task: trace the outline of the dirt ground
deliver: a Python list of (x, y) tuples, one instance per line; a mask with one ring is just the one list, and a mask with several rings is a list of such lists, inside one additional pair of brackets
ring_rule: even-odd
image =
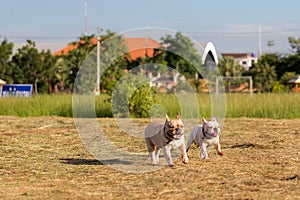
[[(52, 117), (29, 118), (7, 117), (0, 117), (0, 199), (7, 199), (147, 199), (300, 199), (300, 186), (299, 182), (300, 176), (300, 119), (286, 120), (238, 118), (239, 119), (227, 119), (221, 136), (221, 144), (225, 155), (222, 157), (217, 155), (215, 151), (209, 152), (210, 159), (203, 161), (199, 159), (199, 150), (194, 145), (189, 152), (190, 163), (184, 165), (179, 158), (175, 158), (175, 167), (165, 167), (156, 171), (144, 173), (128, 173), (117, 170), (103, 164), (94, 158), (87, 150), (81, 141), (77, 132), (72, 118)], [(113, 119), (99, 119), (104, 129), (111, 130), (111, 138), (118, 144), (130, 150), (147, 152), (143, 140), (123, 137), (121, 132), (114, 125)], [(140, 119), (138, 123), (145, 124), (148, 120)], [(132, 142), (122, 142), (128, 139)]]

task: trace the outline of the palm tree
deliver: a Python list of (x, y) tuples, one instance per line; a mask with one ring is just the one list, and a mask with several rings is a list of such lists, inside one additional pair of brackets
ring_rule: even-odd
[(227, 86), (227, 91), (230, 91), (231, 85), (231, 79), (229, 79), (229, 77), (240, 77), (244, 71), (244, 67), (239, 64), (235, 61), (233, 57), (223, 57), (220, 62), (218, 66), (219, 70), (221, 75), (228, 78), (228, 79)]
[(218, 66), (219, 67), (220, 73), (222, 76), (229, 77), (237, 77), (241, 76), (244, 71), (244, 67), (236, 62), (233, 57), (223, 57), (220, 62)]
[(270, 92), (274, 85), (276, 81), (277, 77), (275, 66), (270, 66), (268, 62), (262, 61), (261, 60), (256, 64), (255, 65), (253, 69), (254, 71), (254, 83), (258, 90), (262, 92)]

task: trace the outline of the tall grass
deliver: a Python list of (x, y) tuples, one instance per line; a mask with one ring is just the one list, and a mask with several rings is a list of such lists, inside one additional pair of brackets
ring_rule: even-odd
[[(25, 117), (30, 116), (34, 117), (43, 116), (56, 116), (71, 117), (73, 116), (72, 101), (72, 95), (62, 94), (64, 95), (40, 95), (34, 96), (30, 98), (14, 98), (16, 97), (8, 98), (0, 98), (0, 115), (9, 116), (16, 116)], [(98, 117), (110, 117), (112, 116), (110, 107), (109, 98), (107, 95), (100, 95), (102, 96), (97, 96), (95, 100), (96, 114)]]
[(14, 97), (8, 98), (0, 98), (0, 115), (25, 117), (28, 116), (48, 116), (55, 115), (59, 116), (72, 117), (71, 95), (37, 95), (39, 96), (34, 96), (30, 98), (18, 98)]
[[(157, 104), (164, 106), (166, 111), (169, 115), (173, 117), (176, 116), (177, 111), (178, 112), (196, 112), (200, 113), (201, 116), (209, 116), (211, 111), (211, 99), (209, 94), (198, 94), (196, 97), (196, 101), (198, 101), (198, 110), (193, 110), (195, 109), (194, 105), (197, 104), (197, 102), (193, 102), (194, 100), (193, 95), (183, 94), (181, 99), (178, 99), (177, 95), (169, 94), (157, 94), (156, 97)], [(187, 113), (182, 113), (183, 115), (187, 116), (197, 116), (192, 114), (190, 115)], [(184, 105), (184, 110), (183, 108)]]
[[(273, 94), (254, 94), (251, 98), (249, 94), (226, 94), (226, 117), (231, 118), (241, 117), (262, 118), (300, 118), (300, 94), (293, 93), (285, 94)], [(30, 98), (0, 98), (0, 115), (5, 116), (17, 116), (24, 117), (31, 116), (35, 117), (42, 116), (55, 116), (72, 117), (72, 95), (41, 95), (37, 96), (34, 96)], [(189, 97), (183, 102), (179, 102), (177, 97), (175, 95), (163, 94), (158, 94), (156, 97), (156, 103), (163, 106), (168, 114), (171, 116), (175, 116), (177, 112), (182, 108), (180, 104), (190, 104)], [(112, 117), (110, 98), (106, 95), (101, 95), (96, 97), (95, 98), (95, 112), (98, 117)], [(200, 116), (210, 117), (211, 113), (211, 98), (209, 94), (197, 94)]]
[(270, 93), (268, 94), (255, 94), (251, 97), (247, 94), (231, 94), (227, 95), (227, 117), (241, 117), (264, 118), (300, 118), (300, 94), (295, 93), (275, 94)]

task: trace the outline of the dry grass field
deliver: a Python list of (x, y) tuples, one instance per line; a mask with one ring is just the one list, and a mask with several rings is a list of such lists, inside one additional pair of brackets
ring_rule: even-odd
[[(213, 150), (210, 154), (210, 160), (202, 161), (198, 159), (199, 150), (194, 145), (189, 152), (190, 163), (185, 165), (177, 157), (174, 168), (166, 167), (153, 172), (132, 174), (119, 171), (103, 164), (92, 157), (82, 143), (77, 132), (72, 118), (52, 117), (27, 118), (13, 117), (0, 117), (0, 199), (7, 199), (147, 199), (296, 199), (300, 199), (300, 119), (285, 120), (241, 118), (233, 119), (227, 119), (221, 137), (221, 143), (226, 156), (220, 157)], [(125, 148), (132, 151), (146, 151), (145, 143), (140, 139), (131, 139), (130, 143), (124, 141), (129, 139), (116, 129), (113, 124), (113, 119), (99, 119), (104, 129), (111, 130), (110, 138), (120, 145), (125, 144)], [(147, 123), (147, 119), (138, 119), (139, 123), (143, 124)]]

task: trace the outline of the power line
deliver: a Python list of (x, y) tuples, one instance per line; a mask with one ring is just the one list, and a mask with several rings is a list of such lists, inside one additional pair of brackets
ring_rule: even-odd
[(15, 39), (41, 39), (46, 40), (61, 39), (71, 39), (78, 38), (78, 36), (27, 36), (21, 35), (23, 36), (17, 35), (10, 36), (6, 35), (1, 35), (0, 38)]
[[(188, 34), (192, 36), (203, 37), (254, 37), (252, 36), (257, 37), (257, 31), (216, 31), (204, 31), (200, 32), (185, 32)], [(300, 35), (300, 29), (290, 29), (286, 30), (268, 31), (261, 31), (261, 34), (266, 35), (264, 36), (279, 35), (292, 34), (298, 32), (299, 32)]]
[[(205, 31), (192, 31), (183, 32), (192, 37), (222, 37), (226, 38), (235, 37), (257, 37), (257, 31)], [(79, 35), (56, 36), (50, 36), (30, 35), (0, 35), (0, 38), (15, 39), (19, 39), (24, 40), (28, 39), (37, 40), (66, 40), (75, 39), (79, 37)], [(299, 33), (300, 36), (300, 29), (286, 29), (288, 30), (268, 31), (263, 31), (262, 29), (261, 34), (264, 36), (276, 36), (292, 34)]]

